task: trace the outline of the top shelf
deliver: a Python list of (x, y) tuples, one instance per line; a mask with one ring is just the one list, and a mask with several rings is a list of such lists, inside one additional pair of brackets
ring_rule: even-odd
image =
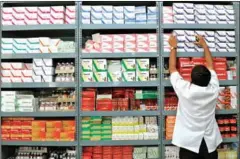
[(157, 29), (158, 27), (158, 25), (156, 24), (82, 24), (81, 26), (83, 27), (80, 27), (84, 30), (100, 30), (98, 29), (102, 30), (117, 29), (139, 29), (137, 30), (144, 29)]
[(220, 29), (229, 29), (227, 30), (235, 29), (236, 27), (236, 25), (232, 24), (163, 24), (162, 27), (164, 29), (196, 29), (200, 30), (207, 29), (215, 30)]
[(2, 26), (2, 31), (25, 31), (42, 30), (73, 30), (77, 28), (77, 25), (73, 24), (48, 24), (44, 25), (14, 25)]

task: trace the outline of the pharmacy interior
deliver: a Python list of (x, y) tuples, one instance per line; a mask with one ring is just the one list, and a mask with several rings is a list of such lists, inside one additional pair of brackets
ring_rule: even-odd
[(224, 141), (218, 148), (218, 154), (221, 159), (239, 159), (239, 101), (237, 97), (239, 90), (239, 2), (181, 2), (141, 1), (91, 1), (75, 2), (67, 1), (41, 2), (37, 1), (19, 2), (1, 2), (0, 55), (1, 70), (0, 81), (1, 106), (0, 116), (1, 136), (0, 149), (1, 159), (179, 159), (179, 148), (171, 144), (176, 115), (178, 100), (169, 80), (168, 62), (170, 51), (168, 40), (173, 32), (177, 37), (178, 43), (177, 66), (179, 72), (185, 80), (191, 81), (191, 70), (195, 65), (204, 64), (203, 49), (194, 45), (196, 35), (203, 35), (213, 56), (215, 69), (220, 83), (220, 89), (216, 109), (216, 119)]

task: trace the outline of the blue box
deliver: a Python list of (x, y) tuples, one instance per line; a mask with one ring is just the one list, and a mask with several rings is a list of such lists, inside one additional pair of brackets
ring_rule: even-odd
[(135, 8), (135, 12), (136, 14), (141, 13), (146, 13), (146, 6), (138, 6), (136, 7)]
[(102, 13), (113, 13), (113, 6), (102, 6)]
[(147, 13), (157, 13), (157, 7), (153, 6), (154, 7), (147, 7)]
[(124, 6), (124, 14), (133, 13), (135, 13), (135, 6)]

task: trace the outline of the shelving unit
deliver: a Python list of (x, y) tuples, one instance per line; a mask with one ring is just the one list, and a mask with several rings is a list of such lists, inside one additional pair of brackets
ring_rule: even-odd
[[(131, 25), (123, 24), (102, 24), (98, 25), (94, 24), (81, 24), (81, 6), (83, 2), (75, 2), (77, 13), (76, 25), (46, 25), (12, 26), (2, 26), (0, 29), (0, 42), (1, 44), (2, 34), (7, 35), (7, 33), (17, 32), (46, 31), (69, 31), (74, 32), (74, 37), (76, 45), (75, 53), (29, 54), (0, 54), (0, 62), (3, 60), (30, 60), (34, 58), (59, 59), (74, 59), (76, 71), (75, 76), (76, 82), (64, 83), (53, 82), (51, 83), (1, 83), (0, 90), (11, 89), (33, 89), (56, 88), (75, 88), (76, 92), (76, 110), (73, 112), (17, 112), (10, 113), (0, 112), (0, 119), (3, 117), (35, 117), (39, 118), (70, 117), (75, 118), (76, 122), (76, 140), (72, 142), (52, 142), (48, 141), (41, 142), (31, 141), (27, 142), (19, 141), (4, 141), (0, 142), (0, 154), (2, 154), (2, 147), (9, 146), (73, 146), (76, 148), (77, 156), (76, 158), (81, 159), (82, 151), (82, 146), (112, 146), (131, 145), (142, 146), (151, 145), (158, 146), (161, 159), (164, 159), (165, 145), (171, 145), (171, 140), (165, 140), (165, 136), (164, 132), (165, 128), (165, 117), (169, 115), (176, 115), (176, 111), (164, 111), (164, 89), (171, 86), (170, 80), (165, 80), (162, 73), (163, 71), (164, 58), (169, 58), (169, 52), (164, 52), (163, 47), (163, 34), (165, 30), (184, 29), (195, 30), (204, 30), (208, 29), (213, 30), (235, 30), (236, 34), (236, 44), (237, 48), (236, 52), (213, 52), (214, 57), (223, 57), (237, 58), (238, 64), (238, 68), (240, 67), (239, 60), (239, 39), (239, 2), (233, 2), (236, 16), (236, 25), (220, 24), (163, 24), (162, 10), (164, 2), (156, 2), (156, 5), (159, 11), (158, 17), (159, 20), (157, 24), (135, 24)], [(80, 137), (81, 135), (81, 119), (86, 116), (157, 116), (159, 125), (159, 140), (138, 140), (116, 141), (82, 141)], [(82, 89), (90, 87), (93, 88), (114, 87), (153, 87), (158, 89), (158, 110), (154, 111), (117, 111), (103, 112), (95, 111), (85, 112), (81, 111), (81, 99)], [(125, 58), (154, 58), (157, 60), (158, 74), (158, 81), (138, 82), (86, 82), (82, 82), (80, 77), (82, 72), (81, 63), (82, 59), (89, 59), (101, 58), (118, 59)], [(123, 30), (122, 32), (129, 30), (143, 30), (147, 33), (150, 30), (156, 31), (158, 39), (158, 45), (157, 52), (139, 53), (83, 53), (82, 50), (83, 32), (88, 31), (115, 30)], [(239, 109), (235, 110), (217, 110), (215, 115), (222, 115), (233, 114), (238, 116), (238, 134), (240, 131), (240, 124)], [(177, 57), (200, 57), (204, 54), (200, 52), (179, 52)], [(239, 79), (235, 80), (228, 80), (220, 81), (220, 86), (228, 86), (237, 85), (239, 94)], [(238, 142), (238, 145), (240, 145), (239, 137), (236, 138), (224, 139), (224, 143)], [(41, 2), (47, 5), (52, 5), (50, 2)], [(32, 5), (36, 5), (35, 3), (29, 2), (23, 2)], [(0, 10), (4, 5), (4, 3), (1, 3)], [(237, 77), (239, 77), (239, 69), (237, 72)], [(238, 159), (240, 159), (240, 154), (238, 151)], [(0, 23), (2, 18), (0, 13)], [(238, 106), (240, 103), (238, 99)]]

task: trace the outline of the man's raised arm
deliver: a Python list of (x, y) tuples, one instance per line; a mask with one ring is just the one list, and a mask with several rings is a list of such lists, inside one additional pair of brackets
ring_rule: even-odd
[(177, 46), (177, 41), (176, 36), (171, 35), (168, 42), (169, 42), (169, 44), (171, 48), (170, 56), (169, 61), (169, 68), (170, 74), (177, 71), (176, 66)]

